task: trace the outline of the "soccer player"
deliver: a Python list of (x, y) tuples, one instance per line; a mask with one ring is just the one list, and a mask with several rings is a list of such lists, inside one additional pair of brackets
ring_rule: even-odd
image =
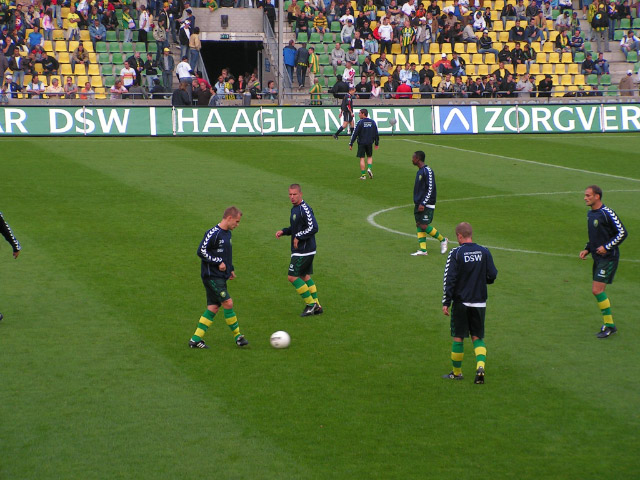
[[(379, 146), (379, 138), (377, 126), (374, 120), (368, 118), (368, 109), (361, 109), (359, 112), (359, 121), (354, 130), (349, 143), (350, 150), (352, 150), (353, 144), (357, 138), (358, 146), (357, 157), (360, 157), (361, 180), (366, 180), (366, 173), (371, 179), (373, 178), (372, 167), (372, 149), (374, 142), (376, 151)], [(365, 156), (367, 158), (366, 171), (365, 168)]]
[(590, 208), (587, 214), (588, 224), (588, 241), (584, 249), (579, 254), (580, 258), (584, 260), (590, 252), (594, 262), (592, 270), (593, 278), (592, 292), (597, 301), (603, 317), (603, 325), (597, 334), (597, 338), (606, 338), (617, 332), (615, 324), (611, 313), (610, 302), (605, 291), (606, 285), (613, 282), (619, 259), (619, 246), (627, 236), (627, 231), (613, 210), (605, 206), (602, 202), (602, 189), (596, 185), (591, 185), (585, 189), (584, 201)]
[(236, 315), (233, 309), (233, 301), (227, 289), (227, 280), (231, 280), (236, 277), (232, 261), (231, 231), (235, 229), (241, 221), (242, 213), (237, 207), (231, 206), (224, 211), (223, 218), (217, 225), (206, 232), (196, 254), (201, 258), (201, 276), (205, 288), (207, 301), (207, 308), (199, 320), (195, 333), (189, 341), (189, 348), (209, 348), (202, 339), (209, 327), (213, 324), (213, 320), (222, 305), (226, 322), (233, 333), (237, 345), (241, 347), (248, 345), (248, 341), (241, 335)]
[(444, 271), (442, 308), (444, 315), (451, 317), (451, 334), (453, 341), (451, 357), (453, 365), (452, 372), (442, 377), (446, 379), (462, 380), (463, 376), (461, 367), (464, 354), (463, 341), (470, 334), (472, 339), (476, 358), (476, 373), (474, 384), (484, 384), (486, 353), (486, 346), (484, 342), (484, 329), (487, 295), (487, 284), (492, 284), (495, 280), (498, 273), (489, 250), (473, 242), (472, 237), (472, 228), (469, 223), (463, 222), (456, 226), (456, 236), (460, 246), (451, 250), (448, 256)]
[(303, 199), (300, 184), (291, 184), (288, 191), (290, 200), (293, 205), (290, 218), (290, 226), (277, 231), (275, 235), (279, 238), (284, 235), (291, 236), (291, 258), (288, 273), (288, 279), (305, 302), (306, 306), (301, 315), (302, 317), (323, 314), (323, 309), (319, 303), (316, 286), (310, 275), (313, 273), (313, 262), (316, 251), (315, 235), (318, 230), (318, 225), (311, 207)]
[[(13, 255), (14, 259), (17, 259), (19, 255), (21, 250), (21, 246), (19, 242), (13, 233), (10, 227), (3, 217), (2, 212), (0, 212), (0, 232), (11, 246), (13, 251)], [(3, 316), (0, 312), (0, 320), (2, 320)]]
[(355, 86), (349, 86), (349, 92), (343, 96), (342, 102), (340, 110), (340, 115), (343, 119), (343, 124), (332, 137), (337, 140), (340, 133), (346, 128), (350, 126), (352, 130), (354, 127), (353, 101), (353, 97), (355, 93)]
[(424, 151), (416, 151), (412, 157), (412, 164), (418, 168), (414, 188), (414, 216), (416, 221), (419, 250), (411, 254), (413, 256), (427, 256), (426, 239), (426, 235), (428, 234), (441, 242), (441, 253), (443, 254), (447, 251), (448, 239), (441, 234), (430, 224), (433, 218), (436, 201), (436, 184), (434, 174), (430, 167), (424, 163), (425, 155)]

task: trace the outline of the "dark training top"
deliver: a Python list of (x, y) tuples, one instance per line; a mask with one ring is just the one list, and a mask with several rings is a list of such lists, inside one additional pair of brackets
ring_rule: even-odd
[(341, 106), (341, 110), (344, 111), (353, 112), (353, 97), (350, 93), (346, 93), (343, 98), (342, 101)]
[[(589, 210), (587, 214), (588, 222), (588, 234), (589, 240), (585, 246), (585, 250), (589, 251), (594, 259), (599, 259), (604, 258), (613, 259), (619, 257), (619, 246), (627, 236), (627, 231), (622, 223), (618, 218), (614, 211), (603, 204), (598, 210)], [(604, 246), (607, 252), (603, 257), (595, 252), (600, 246)]]
[(425, 165), (417, 171), (414, 189), (414, 205), (421, 205), (435, 207), (436, 201), (436, 185), (434, 173), (427, 165)]
[(487, 294), (487, 284), (492, 284), (496, 278), (498, 273), (493, 261), (491, 254), (488, 249), (475, 243), (465, 243), (450, 251), (445, 267), (443, 283), (443, 297), (442, 304), (449, 307), (453, 301), (460, 302), (469, 306), (486, 306)]
[(377, 147), (379, 144), (379, 138), (377, 126), (375, 122), (367, 117), (359, 120), (352, 134), (349, 145), (352, 146), (357, 138), (358, 144), (365, 145), (371, 145), (375, 143)]
[(3, 217), (2, 212), (0, 212), (0, 232), (11, 246), (14, 252), (20, 251), (21, 247), (20, 243), (14, 235), (10, 227)]
[[(232, 262), (232, 254), (231, 231), (222, 229), (219, 224), (206, 232), (203, 239), (200, 244), (197, 254), (201, 259), (201, 274), (202, 278), (216, 277), (220, 278), (229, 279), (234, 269)], [(227, 270), (220, 272), (219, 265), (224, 262)]]
[[(316, 246), (315, 235), (318, 231), (318, 225), (311, 207), (306, 204), (303, 200), (299, 205), (293, 206), (291, 210), (290, 223), (290, 227), (286, 227), (282, 229), (283, 235), (292, 236), (291, 243), (291, 248), (292, 256), (308, 256), (316, 253)], [(293, 242), (293, 238), (298, 238), (298, 248), (294, 249)]]

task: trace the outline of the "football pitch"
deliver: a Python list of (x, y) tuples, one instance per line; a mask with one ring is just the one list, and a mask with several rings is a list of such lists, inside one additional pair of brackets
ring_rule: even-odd
[[(168, 478), (261, 479), (618, 479), (638, 477), (640, 372), (639, 325), (640, 248), (640, 135), (568, 135), (383, 137), (374, 157), (374, 180), (360, 181), (358, 162), (345, 137), (202, 139), (178, 138), (6, 139), (2, 141), (0, 207), (24, 249), (16, 261), (7, 243), (0, 239), (0, 395), (0, 479), (149, 479)], [(473, 385), (475, 361), (470, 341), (465, 341), (464, 381), (441, 380), (451, 369), (449, 320), (441, 311), (443, 256), (436, 241), (428, 241), (428, 257), (409, 256), (418, 248), (411, 201), (416, 170), (410, 155), (423, 149), (436, 175), (438, 198), (433, 225), (455, 243), (454, 227), (463, 220), (472, 223), (476, 242), (490, 247), (499, 273), (489, 292), (486, 326), (487, 362), (486, 385)], [(186, 345), (206, 305), (196, 250), (205, 231), (215, 225), (229, 205), (236, 205), (245, 213), (232, 238), (236, 279), (228, 284), (241, 329), (251, 345), (239, 350), (220, 314), (205, 336), (210, 350), (192, 350)], [(602, 320), (591, 290), (591, 261), (577, 258), (588, 237), (583, 189), (594, 182), (604, 189), (603, 203), (614, 209), (628, 230), (614, 284), (606, 287), (619, 333), (602, 341), (595, 337)], [(304, 304), (287, 280), (290, 238), (275, 239), (275, 232), (288, 225), (290, 208), (287, 188), (298, 182), (319, 223), (313, 276), (325, 314), (301, 319)], [(270, 334), (285, 329), (293, 338), (289, 350), (275, 350), (269, 344)]]

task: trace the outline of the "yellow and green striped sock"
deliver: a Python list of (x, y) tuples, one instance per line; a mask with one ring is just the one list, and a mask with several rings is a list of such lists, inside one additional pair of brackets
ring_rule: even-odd
[(444, 236), (439, 233), (435, 228), (430, 225), (426, 228), (426, 233), (435, 238), (439, 241), (441, 242), (444, 240)]
[(598, 307), (600, 308), (603, 318), (603, 322), (605, 326), (614, 327), (615, 325), (612, 316), (610, 305), (610, 301), (607, 296), (605, 292), (596, 295), (596, 299), (598, 303)]
[(318, 301), (317, 288), (314, 282), (310, 277), (309, 280), (305, 282), (308, 288), (313, 300), (315, 303), (319, 303)]
[(486, 357), (486, 346), (483, 339), (478, 339), (473, 341), (474, 351), (475, 352), (477, 365), (476, 368), (485, 367)]
[(420, 252), (421, 251), (425, 252), (427, 251), (426, 242), (426, 231), (419, 228), (417, 228), (417, 234), (419, 245)]
[(240, 331), (239, 326), (236, 315), (233, 309), (224, 309), (225, 320), (227, 324), (233, 333), (236, 340), (240, 335)]
[(202, 338), (208, 329), (213, 323), (213, 321), (215, 314), (211, 311), (207, 309), (201, 316), (196, 330), (191, 339), (195, 342), (199, 342)]
[(453, 366), (453, 371), (454, 375), (461, 375), (462, 373), (461, 367), (464, 355), (464, 351), (463, 342), (453, 341), (451, 357)]
[(296, 278), (292, 283), (292, 284), (296, 290), (296, 292), (300, 295), (307, 305), (313, 304), (314, 300), (307, 284), (300, 278)]

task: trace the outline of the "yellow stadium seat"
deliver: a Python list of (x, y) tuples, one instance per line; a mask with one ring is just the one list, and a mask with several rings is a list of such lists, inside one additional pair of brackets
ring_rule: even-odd
[(503, 44), (502, 42), (498, 41), (499, 42), (494, 42), (493, 47), (494, 49), (498, 51), (502, 50)]
[(96, 53), (89, 53), (89, 59), (90, 63), (98, 63), (97, 58), (97, 57)]
[(36, 73), (41, 74), (43, 73), (43, 67), (41, 63), (36, 63), (34, 67), (36, 72)]
[(494, 11), (501, 11), (504, 7), (504, 1), (502, 0), (496, 0), (494, 4)]
[(579, 91), (578, 87), (574, 85), (569, 85), (567, 89), (568, 92), (575, 92)]
[(465, 53), (461, 53), (457, 56), (462, 59), (463, 59), (465, 63), (469, 64), (472, 63), (470, 59), (470, 55)]
[(88, 75), (100, 75), (99, 68), (97, 64), (93, 64), (93, 63), (89, 65), (88, 70)]
[(394, 54), (400, 54), (401, 52), (401, 45), (399, 44), (394, 43), (391, 47), (391, 53)]
[(499, 19), (499, 12), (496, 10), (492, 10), (491, 13), (491, 19), (493, 22), (497, 22)]
[(492, 64), (496, 63), (496, 55), (493, 53), (486, 53), (484, 59), (484, 63), (488, 64)]
[(456, 43), (453, 51), (460, 54), (465, 52), (465, 47), (464, 43), (459, 42), (457, 43)]
[(549, 54), (549, 57), (548, 62), (551, 63), (560, 63), (560, 58), (558, 53), (557, 52), (553, 52)]
[(444, 53), (451, 54), (452, 52), (451, 44), (449, 43), (444, 43), (441, 48), (441, 52)]
[(565, 90), (563, 86), (555, 86), (555, 82), (554, 84), (554, 91), (552, 95), (554, 97), (563, 97), (565, 93)]
[(82, 86), (88, 81), (89, 81), (87, 76), (85, 75), (79, 75), (78, 77), (77, 75), (76, 83), (77, 85)]
[(478, 65), (477, 74), (479, 76), (485, 76), (489, 74), (489, 72), (488, 65), (484, 64), (480, 64), (482, 65)]
[(60, 67), (60, 74), (64, 76), (72, 75), (73, 73), (71, 69), (71, 65), (69, 64), (61, 64)]
[(511, 64), (505, 64), (504, 67), (505, 70), (513, 74), (513, 65)]
[(55, 29), (53, 32), (53, 36), (52, 37), (54, 41), (58, 41), (66, 39), (65, 38), (65, 33), (63, 30), (59, 29)]
[(585, 77), (583, 74), (578, 74), (573, 76), (573, 83), (576, 85), (584, 85), (586, 84)]
[(541, 64), (543, 64), (547, 62), (547, 54), (542, 52), (536, 54), (536, 63)]
[(556, 64), (554, 67), (554, 73), (557, 75), (563, 75), (567, 73), (565, 64)]
[(63, 30), (66, 32), (70, 26), (70, 24), (66, 18), (63, 21)]
[(466, 53), (472, 54), (477, 53), (477, 45), (474, 43), (469, 43), (467, 44)]
[(44, 41), (44, 45), (43, 47), (46, 52), (50, 52), (54, 50), (52, 41), (48, 40), (46, 40)]
[(552, 75), (553, 73), (553, 65), (551, 64), (543, 64), (542, 67), (541, 73), (544, 75)]
[(418, 54), (410, 54), (408, 59), (409, 63), (414, 63), (418, 64), (419, 63), (419, 59)]
[(557, 30), (550, 30), (549, 35), (550, 42), (555, 42), (559, 33)]
[(561, 85), (566, 86), (573, 85), (572, 78), (572, 76), (570, 75), (562, 75), (561, 78)]
[(553, 20), (546, 20), (546, 22), (547, 28), (550, 32), (554, 30), (554, 24)]
[(564, 63), (572, 63), (572, 56), (570, 52), (564, 52), (563, 54), (562, 52), (561, 62)]
[[(90, 37), (89, 32), (88, 30), (80, 30), (80, 39), (84, 42), (89, 42), (91, 41)], [(94, 45), (90, 44), (91, 48)]]
[(475, 76), (476, 74), (476, 72), (477, 66), (472, 64), (468, 64), (465, 69), (467, 76)]
[(406, 62), (406, 55), (402, 54), (398, 54), (395, 56), (395, 60), (394, 64), (404, 66)]
[(509, 20), (506, 22), (505, 29), (507, 32), (511, 30), (515, 25), (515, 21), (511, 20)]
[(78, 46), (79, 45), (79, 41), (69, 41), (69, 46), (68, 50), (69, 52), (73, 52)]
[(77, 75), (86, 75), (86, 69), (84, 64), (82, 63), (80, 63), (75, 65), (75, 69), (74, 74)]
[(559, 79), (560, 78), (556, 75), (551, 75), (553, 84), (555, 85), (559, 85), (560, 84)]
[(439, 43), (435, 42), (430, 43), (429, 52), (431, 54), (437, 54), (441, 53), (440, 51), (440, 47)]
[(103, 82), (102, 77), (98, 75), (99, 76), (92, 76), (91, 78), (91, 82), (93, 86), (97, 87), (101, 87), (103, 86)]
[(541, 74), (540, 65), (536, 63), (530, 65), (530, 72), (528, 72), (532, 75), (537, 75)]
[(67, 46), (65, 41), (56, 41), (55, 46), (55, 51), (58, 52), (67, 52)]
[(518, 64), (516, 67), (516, 72), (518, 75), (522, 75), (526, 73), (526, 65), (522, 64)]
[(546, 42), (543, 47), (541, 52), (550, 53), (554, 51), (554, 43), (550, 42)]
[(505, 31), (499, 33), (499, 41), (503, 43), (507, 43), (509, 40), (509, 33)]
[(470, 63), (472, 63), (478, 65), (484, 63), (482, 54), (474, 53), (476, 54), (471, 55), (471, 59)]
[(434, 76), (433, 80), (432, 81), (432, 85), (434, 89), (438, 86), (442, 79), (442, 77), (438, 76)]
[(70, 57), (68, 52), (60, 52), (58, 55), (58, 62), (61, 64), (70, 63)]
[(61, 14), (62, 18), (66, 18), (69, 14), (70, 12), (70, 8), (68, 7), (62, 7), (61, 10)]
[(24, 85), (29, 85), (27, 84), (31, 83), (32, 77), (32, 75), (25, 75), (24, 80)]
[(567, 73), (570, 74), (575, 75), (580, 74), (580, 70), (577, 63), (571, 63), (567, 65)]
[(496, 32), (494, 31), (490, 31), (488, 35), (492, 40), (494, 42), (498, 41), (498, 36)]

